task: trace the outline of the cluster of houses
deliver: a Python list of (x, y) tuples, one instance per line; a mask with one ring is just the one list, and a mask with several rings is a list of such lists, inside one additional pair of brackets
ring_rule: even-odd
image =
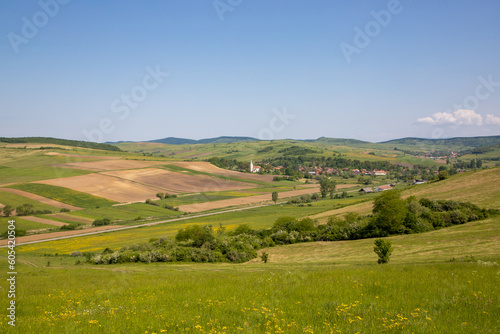
[(378, 186), (373, 189), (372, 187), (368, 187), (360, 189), (358, 192), (362, 194), (366, 194), (376, 192), (380, 192), (392, 189), (395, 185), (396, 184), (391, 184), (389, 185), (384, 185)]
[[(381, 170), (352, 169), (348, 168), (342, 168), (344, 169), (325, 167), (326, 168), (318, 167), (299, 167), (299, 171), (305, 173), (307, 172), (311, 175), (333, 175), (331, 174), (339, 175), (343, 172), (347, 172), (351, 171), (355, 175), (383, 176), (387, 176), (387, 171)], [(250, 172), (254, 173), (258, 173), (262, 168), (261, 166), (253, 165), (253, 160), (250, 163)], [(282, 170), (285, 167), (281, 166), (280, 166), (270, 168), (273, 172)]]

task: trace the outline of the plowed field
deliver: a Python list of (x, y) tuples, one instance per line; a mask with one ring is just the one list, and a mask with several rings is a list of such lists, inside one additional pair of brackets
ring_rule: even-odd
[(215, 166), (207, 162), (186, 162), (174, 162), (170, 164), (175, 165), (188, 169), (196, 171), (231, 177), (240, 178), (240, 179), (257, 181), (266, 182), (272, 182), (274, 176), (270, 175), (263, 175), (257, 174), (245, 173), (223, 169)]
[(191, 175), (159, 169), (150, 168), (145, 169), (127, 170), (106, 172), (100, 173), (106, 175), (113, 176), (151, 186), (161, 188), (169, 193), (189, 193), (198, 192), (217, 191), (236, 190), (254, 188), (255, 185), (242, 182), (237, 182), (216, 177), (201, 175)]

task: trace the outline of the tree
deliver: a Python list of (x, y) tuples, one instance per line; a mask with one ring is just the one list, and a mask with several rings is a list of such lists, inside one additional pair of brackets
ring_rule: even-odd
[(269, 255), (268, 253), (264, 251), (263, 253), (262, 251), (261, 257), (260, 255), (262, 261), (265, 263), (267, 263), (269, 259)]
[(156, 194), (156, 198), (157, 196), (160, 200), (164, 198), (165, 198), (165, 194), (160, 192)]
[(390, 242), (390, 241), (382, 239), (376, 239), (374, 243), (375, 244), (374, 248), (374, 252), (379, 256), (378, 263), (381, 264), (387, 263), (389, 262), (389, 258), (393, 250), (392, 246)]
[(25, 216), (33, 214), (34, 210), (34, 206), (31, 204), (26, 203), (19, 206), (16, 208), (16, 212), (18, 216)]
[(373, 210), (375, 225), (380, 231), (381, 235), (386, 235), (400, 232), (403, 223), (408, 211), (405, 201), (401, 199), (399, 192), (395, 190), (386, 190), (374, 200)]
[(336, 182), (333, 180), (326, 177), (322, 177), (320, 181), (320, 189), (321, 195), (324, 199), (328, 193), (330, 196), (330, 198), (333, 198), (333, 194), (335, 190), (336, 186)]
[(3, 214), (4, 216), (9, 217), (12, 213), (14, 209), (10, 205), (6, 205), (3, 209)]
[(272, 192), (272, 200), (275, 204), (276, 205), (278, 198), (278, 193), (279, 192), (276, 191)]
[(448, 173), (446, 170), (441, 170), (443, 171), (440, 171), (438, 175), (438, 179), (441, 180), (447, 179), (449, 174)]

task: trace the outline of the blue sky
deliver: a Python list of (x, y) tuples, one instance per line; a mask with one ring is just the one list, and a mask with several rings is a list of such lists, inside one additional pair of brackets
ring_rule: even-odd
[(436, 138), (500, 134), (500, 3), (496, 1), (326, 1), (287, 0), (131, 1), (26, 0), (0, 2), (0, 85), (1, 137), (42, 136), (99, 141), (148, 140), (172, 136), (197, 139), (225, 135), (263, 138), (317, 138), (321, 136), (379, 141), (410, 136)]

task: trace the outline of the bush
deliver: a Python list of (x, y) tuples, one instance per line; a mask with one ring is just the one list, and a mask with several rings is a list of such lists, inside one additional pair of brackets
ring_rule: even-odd
[(19, 205), (16, 209), (16, 212), (18, 216), (23, 216), (32, 215), (34, 212), (33, 206), (34, 205), (25, 203), (20, 206)]
[(103, 226), (111, 224), (111, 220), (107, 218), (102, 218), (104, 219), (99, 219), (93, 221), (92, 226)]
[(77, 257), (82, 256), (82, 252), (78, 251), (75, 251), (69, 254), (71, 255), (69, 256), (73, 257)]
[(374, 248), (374, 252), (379, 256), (378, 263), (381, 264), (388, 263), (389, 261), (390, 256), (393, 250), (392, 246), (390, 242), (390, 241), (383, 239), (376, 239), (374, 243), (375, 244)]
[(66, 208), (62, 208), (61, 207), (60, 212), (70, 212), (70, 210)]
[(79, 226), (76, 224), (66, 224), (62, 226), (61, 225), (60, 230), (65, 231), (74, 230)]

